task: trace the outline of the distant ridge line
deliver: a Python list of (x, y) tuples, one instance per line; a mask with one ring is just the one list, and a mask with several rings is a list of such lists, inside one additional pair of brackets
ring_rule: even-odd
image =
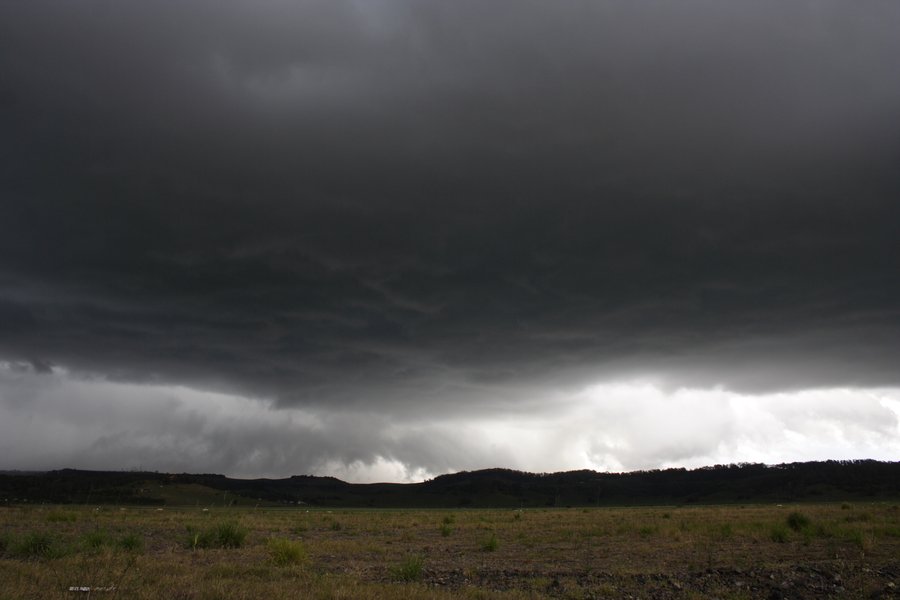
[(900, 500), (900, 463), (869, 460), (843, 460), (775, 464), (746, 463), (708, 466), (693, 469), (675, 468), (614, 473), (583, 470), (548, 473), (532, 473), (503, 468), (495, 468), (446, 474), (418, 483), (349, 483), (330, 476), (299, 475), (278, 479), (237, 479), (218, 474), (163, 473), (144, 471), (93, 471), (67, 468), (44, 472), (0, 472), (0, 503), (81, 503), (147, 505), (202, 504), (236, 504), (390, 508), (437, 507), (507, 507), (526, 508), (574, 506), (610, 506), (664, 504), (677, 505), (696, 504), (873, 500)]

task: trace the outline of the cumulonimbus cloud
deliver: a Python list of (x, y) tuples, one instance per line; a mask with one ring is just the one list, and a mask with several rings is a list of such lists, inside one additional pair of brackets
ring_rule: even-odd
[[(138, 386), (148, 407), (164, 408), (164, 387), (248, 399), (298, 413), (380, 415), (382, 427), (412, 418), (490, 423), (496, 414), (542, 414), (593, 385), (652, 379), (665, 394), (681, 388), (763, 396), (807, 390), (896, 388), (900, 332), (897, 221), (900, 80), (896, 76), (900, 7), (888, 2), (566, 2), (346, 2), (2, 4), (0, 18), (0, 360), (62, 368), (77, 382), (85, 378)], [(375, 436), (358, 452), (340, 453), (339, 464), (368, 464), (376, 454), (389, 464), (401, 453), (389, 438)], [(476, 463), (463, 458), (420, 465), (396, 458), (416, 473)], [(692, 447), (662, 453), (687, 457)]]

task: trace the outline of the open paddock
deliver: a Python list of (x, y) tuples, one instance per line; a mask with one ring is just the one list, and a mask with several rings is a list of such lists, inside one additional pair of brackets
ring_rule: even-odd
[(103, 506), (14, 506), (0, 509), (0, 598), (164, 598), (201, 600), (225, 598), (725, 598), (900, 598), (900, 508), (894, 503), (829, 504), (506, 510), (354, 510), (190, 507), (165, 509)]

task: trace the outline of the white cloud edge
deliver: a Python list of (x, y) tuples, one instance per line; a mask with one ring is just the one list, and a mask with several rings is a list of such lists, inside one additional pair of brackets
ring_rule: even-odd
[(542, 472), (587, 468), (616, 471), (748, 462), (774, 463), (813, 460), (870, 458), (895, 461), (900, 454), (900, 388), (832, 388), (749, 396), (721, 389), (680, 389), (668, 391), (644, 380), (599, 383), (566, 397), (556, 392), (542, 411), (523, 413), (500, 412), (429, 420), (345, 410), (278, 408), (264, 400), (175, 386), (133, 384), (78, 377), (61, 368), (41, 374), (21, 364), (0, 362), (0, 455), (5, 469), (48, 469), (66, 467), (114, 470), (132, 468), (166, 471), (217, 472), (240, 477), (282, 477), (297, 474), (331, 475), (350, 482), (419, 481), (447, 472), (500, 466)]

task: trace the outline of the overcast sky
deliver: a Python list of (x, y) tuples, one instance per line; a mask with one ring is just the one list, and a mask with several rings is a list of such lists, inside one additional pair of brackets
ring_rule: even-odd
[(624, 470), (727, 462), (900, 457), (900, 4), (893, 0), (620, 0), (361, 0), (0, 2), (0, 469), (97, 468), (217, 472), (247, 477), (313, 473), (355, 480), (418, 480), (444, 472), (497, 466), (539, 471), (573, 469)]

